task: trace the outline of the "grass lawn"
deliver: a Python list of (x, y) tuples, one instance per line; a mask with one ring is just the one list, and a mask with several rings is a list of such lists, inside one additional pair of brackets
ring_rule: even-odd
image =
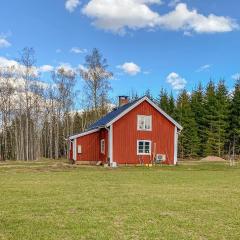
[(185, 164), (175, 167), (123, 167), (115, 169), (106, 169), (102, 167), (71, 166), (59, 161), (46, 161), (31, 163), (8, 162), (0, 164), (0, 239), (32, 239), (78, 239), (160, 239), (240, 239), (240, 167), (231, 168), (223, 163), (209, 163)]

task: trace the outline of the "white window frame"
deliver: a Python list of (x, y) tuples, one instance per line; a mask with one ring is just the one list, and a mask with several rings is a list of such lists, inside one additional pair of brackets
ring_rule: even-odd
[[(137, 130), (140, 131), (152, 131), (152, 115), (137, 115)], [(140, 126), (139, 121), (140, 123), (140, 118), (144, 118), (144, 127), (146, 126), (145, 122), (146, 124), (146, 119), (149, 118), (150, 120), (150, 128), (148, 129), (145, 128), (141, 129)]]
[[(152, 148), (151, 150), (152, 142), (151, 140), (137, 140), (137, 155), (151, 155), (151, 152)], [(143, 143), (148, 142), (149, 144), (149, 153), (140, 153), (139, 150), (139, 142), (145, 142)]]
[(105, 139), (101, 139), (100, 142), (100, 148), (101, 154), (105, 154)]

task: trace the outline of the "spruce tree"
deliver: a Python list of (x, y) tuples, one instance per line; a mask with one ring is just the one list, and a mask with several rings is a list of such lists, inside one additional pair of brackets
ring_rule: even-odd
[(228, 93), (228, 91), (225, 85), (225, 82), (221, 80), (218, 84), (217, 87), (216, 91), (217, 107), (217, 141), (218, 155), (219, 157), (223, 155), (224, 153), (224, 147), (226, 146), (227, 140), (227, 130), (229, 126), (229, 121), (228, 123), (229, 117), (229, 111), (230, 103)]
[(83, 131), (82, 126), (82, 118), (78, 112), (77, 111), (74, 115), (73, 120), (73, 133), (75, 134), (79, 133)]
[(159, 99), (159, 107), (164, 111), (167, 113), (169, 112), (169, 100), (167, 92), (162, 88), (160, 92)]
[(179, 95), (177, 102), (177, 110), (176, 108), (177, 119), (176, 119), (183, 127), (183, 129), (179, 137), (179, 149), (180, 157), (182, 158), (191, 157), (189, 158), (195, 157), (197, 156), (199, 145), (199, 141), (197, 131), (197, 123), (196, 125), (194, 114), (191, 107), (190, 98), (186, 90), (182, 90), (184, 91)]
[(199, 83), (198, 87), (194, 90), (193, 91), (191, 95), (191, 107), (194, 114), (195, 119), (197, 127), (197, 132), (199, 140), (199, 147), (197, 152), (199, 156), (203, 156), (204, 138), (204, 96), (204, 91), (201, 83)]
[(215, 88), (215, 84), (211, 81), (210, 81), (207, 86), (205, 95), (204, 104), (204, 125), (205, 129), (204, 134), (204, 139), (205, 145), (203, 151), (204, 151), (204, 155), (217, 155), (218, 153), (218, 147), (217, 143), (218, 139), (218, 125), (217, 120), (218, 122), (217, 111), (217, 101)]
[(175, 113), (176, 109), (175, 104), (175, 100), (173, 96), (172, 91), (168, 99), (168, 113), (171, 117), (175, 118)]
[(149, 99), (153, 101), (154, 99), (151, 93), (150, 89), (148, 89), (146, 90), (144, 95), (148, 97)]
[(229, 138), (230, 144), (229, 150), (230, 148), (230, 153), (234, 155), (236, 154), (240, 154), (240, 80), (239, 78), (236, 82), (232, 98), (230, 110), (230, 115), (229, 119), (230, 123), (230, 128), (229, 130), (230, 134)]

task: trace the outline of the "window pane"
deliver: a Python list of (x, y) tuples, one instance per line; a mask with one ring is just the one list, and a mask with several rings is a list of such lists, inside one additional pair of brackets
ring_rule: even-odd
[(139, 129), (143, 130), (145, 126), (143, 125), (145, 125), (145, 121), (144, 116), (138, 116), (138, 129)]
[(150, 128), (151, 130), (151, 117), (150, 116), (146, 116), (145, 119), (145, 129), (149, 130)]
[(144, 148), (145, 152), (144, 150), (145, 153), (150, 153), (150, 143), (149, 142), (145, 142), (145, 150)]
[(148, 147), (149, 149), (150, 143), (149, 142), (145, 142), (145, 147)]

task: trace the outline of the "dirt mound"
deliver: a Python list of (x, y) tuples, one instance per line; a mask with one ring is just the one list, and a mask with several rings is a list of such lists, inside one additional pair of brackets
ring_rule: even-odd
[(222, 158), (215, 156), (208, 156), (202, 159), (201, 160), (201, 161), (208, 162), (225, 162), (226, 160)]

